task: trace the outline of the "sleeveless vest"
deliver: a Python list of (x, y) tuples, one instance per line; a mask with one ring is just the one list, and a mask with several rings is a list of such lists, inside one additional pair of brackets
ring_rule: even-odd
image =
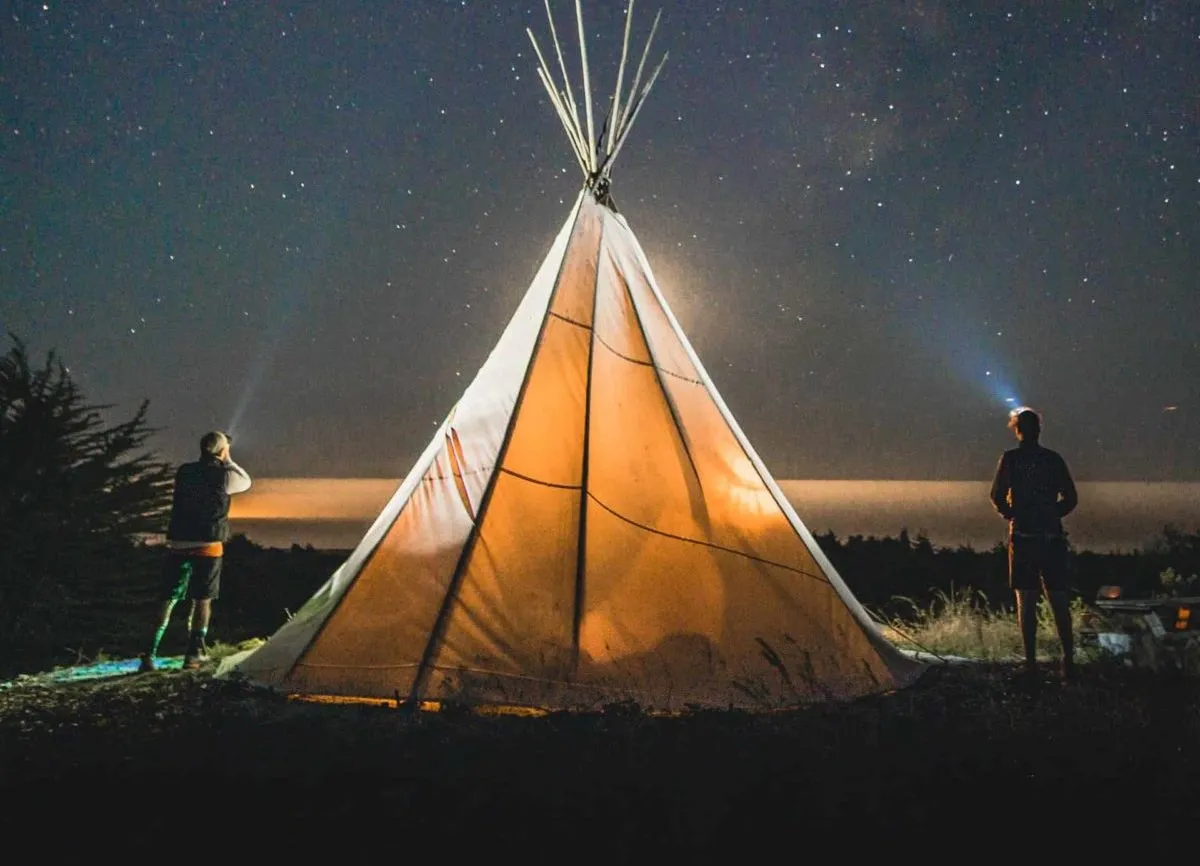
[(167, 538), (173, 541), (227, 541), (229, 536), (228, 517), (231, 497), (225, 492), (226, 466), (213, 456), (205, 456), (196, 462), (183, 464), (176, 473), (173, 503)]

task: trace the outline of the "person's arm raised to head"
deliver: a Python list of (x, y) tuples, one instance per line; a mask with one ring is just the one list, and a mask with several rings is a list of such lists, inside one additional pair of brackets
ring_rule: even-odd
[(225, 467), (226, 471), (225, 480), (225, 492), (230, 495), (244, 492), (251, 487), (252, 481), (248, 473), (230, 458), (226, 458)]

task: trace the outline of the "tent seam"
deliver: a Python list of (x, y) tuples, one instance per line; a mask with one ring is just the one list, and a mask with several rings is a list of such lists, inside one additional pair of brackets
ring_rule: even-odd
[(587, 511), (591, 440), (590, 436), (595, 346), (598, 335), (596, 324), (600, 278), (601, 256), (604, 246), (606, 222), (602, 217), (599, 221), (600, 229), (596, 248), (592, 292), (592, 305), (590, 334), (585, 382), (585, 404), (584, 408), (579, 507), (576, 546), (576, 571), (572, 631), (572, 653), (570, 671), (573, 676), (578, 667), (585, 587)]
[(747, 559), (783, 569), (828, 585), (832, 585), (828, 578), (821, 575), (814, 574), (799, 568), (751, 554), (721, 545), (709, 542), (659, 530), (636, 521), (620, 513), (589, 492), (588, 496), (611, 515), (631, 525), (650, 533), (672, 539), (724, 552)]

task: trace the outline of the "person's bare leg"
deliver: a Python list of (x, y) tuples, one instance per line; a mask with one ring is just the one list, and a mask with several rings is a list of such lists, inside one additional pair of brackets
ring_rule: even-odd
[(1062, 645), (1063, 655), (1062, 671), (1064, 676), (1068, 678), (1074, 673), (1073, 634), (1070, 606), (1069, 593), (1065, 591), (1054, 591), (1046, 593), (1054, 620), (1056, 631)]
[(205, 640), (211, 616), (212, 599), (194, 599), (189, 614), (189, 643), (187, 653), (188, 658), (199, 657), (205, 655)]
[(156, 655), (163, 636), (168, 626), (173, 609), (176, 603), (174, 598), (163, 603), (160, 614), (159, 621), (152, 643), (149, 654), (152, 658)]
[(153, 671), (155, 666), (154, 662), (163, 637), (168, 626), (175, 603), (175, 599), (171, 599), (164, 602), (161, 610), (158, 624), (148, 651), (141, 656), (140, 671)]
[(191, 630), (200, 630), (207, 633), (211, 617), (211, 613), (212, 599), (198, 599), (193, 602)]

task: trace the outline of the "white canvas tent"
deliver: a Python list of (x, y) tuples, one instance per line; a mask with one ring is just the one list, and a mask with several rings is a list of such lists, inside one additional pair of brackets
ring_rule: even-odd
[[(773, 707), (894, 689), (913, 681), (921, 667), (888, 644), (817, 545), (738, 426), (667, 305), (639, 243), (608, 193), (610, 167), (658, 71), (638, 93), (644, 53), (629, 101), (621, 106), (621, 71), (607, 131), (595, 137), (590, 108), (581, 124), (558, 49), (565, 87), (555, 88), (540, 50), (541, 74), (585, 173), (585, 185), (524, 298), (487, 360), (354, 552), (299, 612), (262, 646), (228, 669), (254, 681), (297, 693), (574, 708), (627, 700), (656, 710), (696, 706)], [(584, 103), (591, 105), (584, 49)]]

